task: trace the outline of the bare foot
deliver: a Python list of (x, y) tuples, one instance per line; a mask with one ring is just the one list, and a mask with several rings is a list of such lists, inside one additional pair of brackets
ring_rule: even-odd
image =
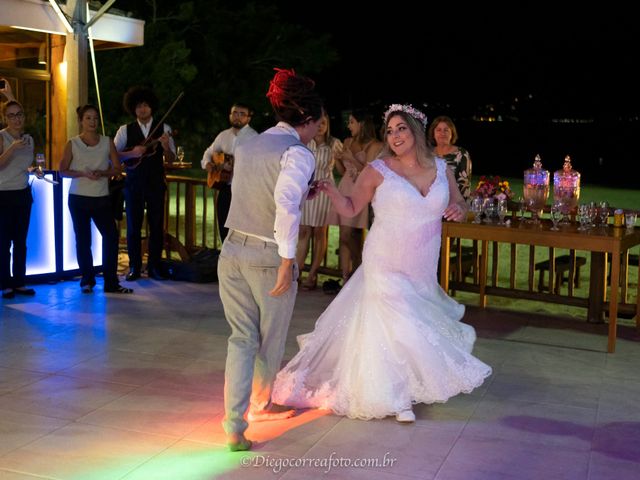
[(243, 434), (239, 433), (232, 433), (227, 436), (227, 443), (229, 450), (233, 452), (238, 451), (245, 451), (250, 450), (251, 446), (252, 446), (252, 442), (246, 438)]
[(291, 409), (288, 409), (280, 411), (271, 410), (251, 411), (248, 414), (248, 420), (251, 422), (257, 422), (266, 421), (281, 420), (293, 417), (295, 414), (295, 410)]

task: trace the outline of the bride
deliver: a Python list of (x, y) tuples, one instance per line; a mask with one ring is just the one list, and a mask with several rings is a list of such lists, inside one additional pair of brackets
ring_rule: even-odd
[(299, 338), (300, 350), (278, 375), (274, 386), (273, 399), (275, 403), (303, 408), (323, 408), (351, 418), (369, 419), (395, 415), (399, 422), (414, 422), (413, 404), (443, 402), (460, 393), (468, 393), (480, 385), (491, 373), (490, 367), (471, 355), (476, 336), (473, 328), (460, 322), (465, 308), (445, 294), (437, 282), (437, 266), (440, 248), (442, 220), (463, 221), (468, 209), (444, 160), (434, 158), (425, 141), (426, 115), (411, 106), (394, 104), (385, 113), (386, 144), (381, 156), (366, 167), (359, 176), (351, 196), (344, 197), (331, 182), (321, 181), (318, 186), (330, 199), (340, 215), (355, 216), (371, 201), (375, 215), (375, 221), (366, 240), (361, 266), (317, 321), (314, 331)]

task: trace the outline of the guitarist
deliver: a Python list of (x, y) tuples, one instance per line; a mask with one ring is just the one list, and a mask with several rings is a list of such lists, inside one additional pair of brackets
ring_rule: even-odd
[[(123, 105), (126, 112), (135, 117), (134, 121), (119, 128), (114, 139), (116, 148), (122, 158), (139, 156), (142, 144), (154, 145), (154, 148), (149, 148), (137, 166), (126, 170), (125, 192), (127, 223), (127, 246), (129, 258), (129, 272), (125, 277), (128, 282), (140, 279), (142, 267), (141, 234), (145, 208), (146, 206), (149, 232), (147, 272), (149, 277), (158, 280), (165, 280), (159, 269), (164, 237), (164, 200), (166, 188), (163, 159), (172, 164), (175, 158), (175, 145), (170, 135), (171, 130), (167, 123), (158, 128), (153, 116), (158, 104), (158, 99), (152, 90), (146, 87), (135, 86), (129, 89), (124, 96)], [(151, 138), (146, 138), (152, 133)]]
[(219, 190), (216, 205), (216, 215), (221, 241), (223, 243), (229, 230), (224, 227), (228, 214), (231, 202), (231, 179), (233, 171), (233, 156), (237, 145), (258, 134), (249, 124), (254, 111), (244, 103), (234, 103), (231, 109), (229, 117), (231, 127), (219, 133), (213, 142), (204, 153), (201, 163), (202, 168), (209, 172), (209, 177), (217, 181), (210, 186)]

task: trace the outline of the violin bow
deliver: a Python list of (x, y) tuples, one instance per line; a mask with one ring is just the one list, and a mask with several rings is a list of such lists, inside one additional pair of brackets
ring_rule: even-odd
[(184, 95), (184, 91), (182, 91), (177, 97), (164, 115), (161, 119), (157, 124), (155, 128), (151, 131), (145, 140), (144, 144), (151, 140), (153, 135), (158, 128), (163, 124), (165, 120), (181, 99)]

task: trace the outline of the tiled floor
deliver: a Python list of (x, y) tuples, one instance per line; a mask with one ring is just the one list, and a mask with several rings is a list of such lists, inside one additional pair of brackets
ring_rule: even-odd
[[(306, 411), (289, 420), (251, 425), (247, 435), (258, 442), (252, 454), (226, 452), (221, 426), (223, 381), (227, 329), (216, 286), (142, 280), (136, 283), (134, 296), (103, 295), (99, 287), (93, 295), (82, 295), (74, 282), (38, 286), (35, 299), (2, 300), (0, 327), (0, 480), (60, 479), (199, 480), (219, 478), (338, 479), (342, 478), (399, 480), (411, 478), (447, 480), (546, 479), (638, 479), (640, 467), (640, 338), (631, 327), (621, 327), (617, 353), (606, 355), (606, 327), (587, 325), (573, 319), (553, 319), (530, 314), (468, 308), (465, 319), (479, 330), (475, 353), (494, 368), (494, 374), (473, 394), (457, 396), (445, 404), (417, 406), (417, 423), (401, 426), (392, 419), (365, 422), (341, 418), (319, 411)], [(331, 298), (319, 292), (301, 292), (289, 335), (286, 358), (296, 352), (295, 335), (308, 331)]]

